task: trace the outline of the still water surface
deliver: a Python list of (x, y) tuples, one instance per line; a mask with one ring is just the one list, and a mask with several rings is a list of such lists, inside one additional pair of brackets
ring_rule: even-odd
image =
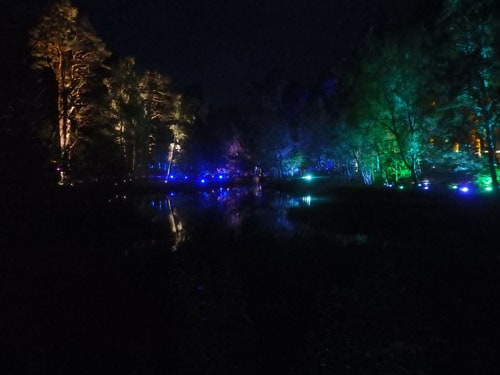
[[(142, 243), (135, 244), (136, 250), (142, 246), (145, 251), (149, 243), (163, 242), (166, 250), (177, 251), (187, 239), (192, 238), (194, 229), (199, 229), (209, 221), (211, 225), (216, 225), (220, 231), (227, 231), (236, 236), (240, 235), (246, 223), (251, 222), (267, 232), (272, 232), (274, 236), (290, 237), (305, 227), (303, 223), (295, 222), (288, 217), (289, 208), (297, 209), (318, 205), (331, 200), (326, 198), (319, 199), (310, 195), (293, 196), (289, 194), (275, 191), (263, 192), (261, 188), (222, 188), (196, 193), (169, 192), (134, 196), (118, 195), (109, 200), (110, 204), (125, 204), (130, 205), (136, 209), (139, 215), (164, 229), (163, 233), (158, 233), (158, 238), (144, 238)], [(217, 242), (212, 245), (217, 246)]]
[(314, 194), (294, 195), (259, 189), (223, 189), (188, 194), (179, 192), (146, 193), (120, 192), (110, 197), (98, 193), (83, 199), (80, 193), (57, 194), (49, 200), (28, 201), (22, 210), (13, 202), (7, 227), (10, 234), (2, 243), (8, 251), (0, 279), (4, 286), (2, 336), (9, 345), (4, 354), (8, 374), (42, 373), (127, 374), (265, 374), (441, 374), (500, 373), (498, 350), (500, 346), (500, 265), (497, 248), (489, 246), (496, 233), (500, 207), (493, 201), (463, 201), (437, 196), (337, 190), (324, 198)]

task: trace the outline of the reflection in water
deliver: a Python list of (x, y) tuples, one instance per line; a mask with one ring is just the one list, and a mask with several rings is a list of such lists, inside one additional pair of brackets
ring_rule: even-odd
[(260, 184), (258, 187), (250, 188), (220, 188), (214, 196), (224, 217), (224, 222), (227, 227), (235, 231), (237, 236), (241, 227), (244, 222), (252, 213), (254, 208), (260, 204), (261, 192)]
[(172, 251), (177, 251), (178, 247), (185, 239), (185, 232), (183, 228), (182, 222), (179, 218), (175, 207), (173, 207), (171, 200), (168, 195), (166, 200), (168, 204), (168, 216), (170, 223), (171, 232), (173, 233), (174, 237), (174, 242), (171, 248)]
[[(186, 232), (184, 226), (183, 214), (179, 212), (177, 205), (177, 196), (173, 193), (163, 194), (143, 195), (136, 198), (131, 202), (136, 208), (142, 216), (147, 218), (154, 224), (158, 225), (166, 230), (161, 230), (161, 238), (150, 238), (144, 239), (134, 246), (136, 248), (142, 248), (167, 242), (171, 251), (176, 251), (181, 243), (186, 240)], [(179, 201), (182, 207), (182, 198)], [(164, 235), (168, 238), (165, 240)]]
[[(226, 229), (232, 231), (235, 236), (239, 236), (244, 225), (250, 221), (253, 225), (280, 236), (288, 236), (296, 233), (298, 224), (290, 221), (287, 214), (290, 208), (297, 208), (310, 206), (315, 200), (311, 195), (295, 197), (278, 192), (262, 192), (260, 185), (250, 188), (222, 188), (196, 193), (169, 193), (139, 196), (134, 202), (140, 213), (154, 223), (164, 227), (166, 231), (168, 246), (172, 251), (178, 250), (180, 245), (188, 239), (189, 232), (194, 226), (201, 227), (208, 224), (214, 224), (215, 220)], [(213, 215), (214, 211), (221, 215)], [(212, 213), (206, 215), (207, 211)]]

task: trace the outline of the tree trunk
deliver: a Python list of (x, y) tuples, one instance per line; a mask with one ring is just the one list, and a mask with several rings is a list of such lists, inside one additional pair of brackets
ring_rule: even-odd
[(175, 148), (175, 144), (173, 143), (171, 143), (169, 147), (168, 160), (168, 164), (166, 180), (167, 183), (170, 177), (170, 173), (173, 160), (174, 152)]
[(58, 84), (58, 119), (60, 151), (60, 158), (59, 165), (60, 179), (59, 183), (64, 184), (67, 182), (69, 171), (70, 152), (69, 145), (70, 139), (70, 134), (68, 102), (68, 93), (66, 89), (66, 70), (65, 57), (62, 51), (60, 53), (58, 67), (58, 77), (56, 77)]
[(488, 153), (488, 166), (492, 182), (492, 187), (494, 192), (497, 193), (499, 188), (499, 184), (497, 175), (496, 170), (496, 152), (495, 141), (493, 131), (491, 124), (487, 124), (486, 129), (486, 142)]

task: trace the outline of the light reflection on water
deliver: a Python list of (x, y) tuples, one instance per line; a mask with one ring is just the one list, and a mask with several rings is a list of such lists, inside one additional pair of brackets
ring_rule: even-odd
[[(216, 223), (222, 229), (230, 231), (236, 236), (240, 235), (249, 221), (278, 236), (289, 236), (296, 232), (298, 224), (289, 220), (287, 213), (290, 208), (307, 207), (317, 203), (316, 199), (310, 195), (294, 197), (280, 192), (263, 192), (261, 188), (222, 188), (196, 193), (169, 193), (140, 195), (132, 199), (132, 203), (142, 216), (165, 229), (164, 235), (168, 236), (167, 247), (172, 251), (176, 251), (183, 242), (189, 238), (190, 231), (193, 227), (207, 224), (206, 220), (210, 220), (212, 225)], [(147, 247), (154, 240), (146, 238), (141, 247)]]

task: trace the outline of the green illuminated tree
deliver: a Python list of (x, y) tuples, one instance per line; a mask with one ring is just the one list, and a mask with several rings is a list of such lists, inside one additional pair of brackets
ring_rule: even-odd
[(498, 16), (498, 7), (493, 0), (476, 1), (468, 0), (446, 0), (443, 15), (439, 24), (444, 32), (444, 51), (446, 51), (445, 72), (449, 83), (447, 85), (449, 101), (446, 106), (451, 123), (455, 128), (464, 130), (470, 136), (476, 137), (480, 144), (475, 150), (479, 156), (486, 152), (485, 164), (489, 172), (494, 190), (497, 191), (499, 186), (496, 168), (497, 134), (499, 130), (500, 110), (499, 96), (500, 92), (500, 63), (498, 50), (500, 18)]
[(414, 184), (418, 182), (420, 163), (423, 156), (423, 145), (428, 143), (426, 127), (428, 126), (425, 110), (425, 97), (424, 92), (426, 83), (427, 59), (421, 52), (421, 40), (411, 36), (404, 40), (386, 40), (380, 45), (368, 52), (361, 66), (357, 80), (358, 84), (356, 95), (357, 101), (354, 105), (359, 113), (357, 120), (362, 137), (370, 139), (371, 151), (367, 150), (371, 157), (379, 157), (378, 165), (382, 162), (380, 156), (385, 155), (386, 160), (385, 165), (389, 160), (398, 170), (401, 164), (404, 168), (398, 172), (397, 177), (405, 176), (405, 169)]
[(61, 177), (60, 183), (65, 183), (69, 177), (73, 154), (79, 143), (86, 135), (94, 132), (98, 116), (102, 116), (102, 110), (97, 108), (102, 103), (97, 103), (93, 98), (102, 99), (102, 92), (95, 93), (102, 88), (102, 71), (105, 67), (104, 62), (110, 55), (103, 42), (96, 34), (88, 20), (79, 16), (78, 9), (72, 6), (68, 0), (57, 0), (48, 8), (40, 21), (31, 32), (30, 45), (35, 62), (33, 66), (37, 69), (50, 69), (53, 73), (57, 84), (58, 140), (60, 152), (58, 163)]

